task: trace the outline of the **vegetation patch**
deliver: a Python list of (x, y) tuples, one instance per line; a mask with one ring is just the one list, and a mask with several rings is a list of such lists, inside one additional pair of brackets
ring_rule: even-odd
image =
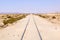
[(23, 16), (14, 17), (16, 18), (9, 16), (7, 16), (8, 20), (4, 19), (6, 20), (3, 20), (4, 25), (8, 24), (9, 23), (10, 24), (15, 22), (27, 16), (25, 15), (21, 15)]
[(0, 14), (0, 28), (4, 28), (8, 26), (8, 24), (11, 24), (21, 19), (25, 18), (28, 14)]

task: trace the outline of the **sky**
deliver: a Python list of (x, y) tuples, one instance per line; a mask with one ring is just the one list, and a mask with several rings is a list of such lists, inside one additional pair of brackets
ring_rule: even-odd
[(60, 0), (0, 0), (0, 14), (2, 12), (6, 13), (7, 12), (12, 12), (10, 13), (14, 12), (25, 13), (41, 13), (54, 12), (60, 12)]

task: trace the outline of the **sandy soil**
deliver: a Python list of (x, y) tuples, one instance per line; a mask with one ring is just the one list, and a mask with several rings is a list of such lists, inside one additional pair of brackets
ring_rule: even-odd
[[(38, 29), (40, 33), (42, 38), (42, 40), (60, 40), (60, 26), (52, 23), (43, 18), (40, 17), (35, 15), (28, 15), (27, 17), (21, 20), (20, 20), (15, 24), (9, 26), (3, 29), (0, 29), (0, 40), (21, 40), (21, 38), (27, 23), (29, 18), (30, 18), (30, 20), (25, 32), (24, 37), (23, 35), (23, 40), (40, 40), (41, 38), (40, 38), (38, 33), (36, 27), (37, 26)], [(36, 25), (35, 24), (34, 21), (35, 19)], [(34, 20), (33, 19), (34, 17)]]
[(58, 13), (49, 13), (45, 14), (38, 14), (39, 16), (46, 19), (46, 20), (52, 22), (50, 23), (58, 24), (59, 26), (60, 22), (60, 14)]
[(34, 16), (36, 23), (41, 34), (43, 40), (60, 40), (60, 25), (55, 24), (48, 21), (47, 20), (37, 16)]
[(27, 23), (29, 17), (27, 17), (23, 19), (18, 21), (15, 23), (3, 29), (0, 29), (0, 40), (20, 40), (23, 32)]

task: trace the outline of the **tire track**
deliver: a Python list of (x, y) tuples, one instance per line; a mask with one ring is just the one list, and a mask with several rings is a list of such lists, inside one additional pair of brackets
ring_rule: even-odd
[[(38, 28), (34, 18), (32, 15), (33, 20), (37, 30), (40, 40), (42, 40), (42, 38)], [(23, 40), (24, 35), (27, 29), (30, 19), (29, 19), (27, 23), (23, 33), (20, 40)]]
[(21, 38), (20, 40), (24, 40), (23, 39), (25, 33), (30, 20), (30, 18), (29, 18), (25, 28)]
[(38, 34), (40, 38), (40, 40), (42, 40), (42, 38), (38, 28), (35, 20), (33, 16), (33, 20), (37, 30)]

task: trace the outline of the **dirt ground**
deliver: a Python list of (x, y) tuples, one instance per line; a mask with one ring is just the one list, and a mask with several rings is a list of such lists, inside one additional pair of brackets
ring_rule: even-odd
[[(60, 25), (57, 25), (57, 24), (52, 23), (51, 21), (49, 21), (46, 18), (42, 16), (32, 15), (32, 14), (27, 16), (27, 17), (21, 20), (17, 21), (15, 24), (8, 26), (6, 28), (0, 30), (0, 40), (20, 40), (23, 39), (23, 40), (60, 40)], [(26, 28), (26, 30), (25, 33), (24, 33), (25, 28)], [(28, 20), (30, 20), (28, 24)], [(55, 17), (52, 18), (56, 19)], [(27, 25), (27, 28), (26, 28), (26, 25)], [(24, 37), (22, 38), (22, 36)], [(51, 20), (53, 20), (51, 19)], [(39, 29), (37, 30), (37, 29)], [(49, 18), (48, 18), (49, 19)], [(23, 35), (24, 34), (24, 35)]]

